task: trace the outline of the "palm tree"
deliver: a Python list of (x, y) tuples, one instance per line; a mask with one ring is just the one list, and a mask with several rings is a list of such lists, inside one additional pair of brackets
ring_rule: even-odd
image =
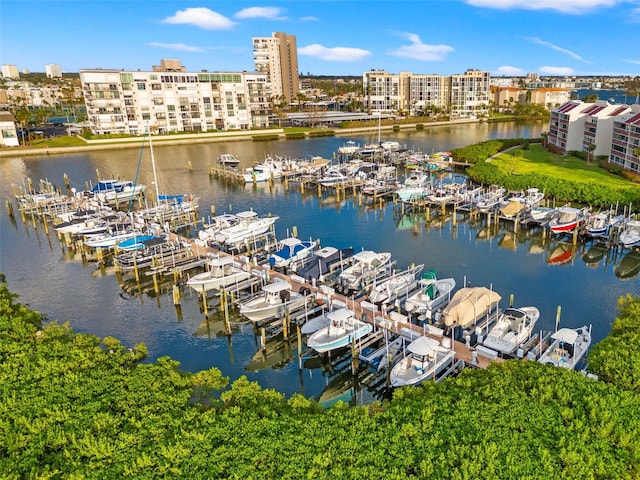
[(592, 144), (589, 144), (587, 148), (588, 154), (588, 163), (592, 163), (591, 162), (593, 159), (593, 151), (597, 148), (595, 144), (591, 143)]

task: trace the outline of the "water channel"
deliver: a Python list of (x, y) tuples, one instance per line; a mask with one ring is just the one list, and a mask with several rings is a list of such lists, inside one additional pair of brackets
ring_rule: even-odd
[[(322, 245), (391, 252), (400, 269), (414, 263), (436, 270), (440, 277), (454, 277), (460, 287), (466, 281), (474, 286), (490, 287), (502, 296), (501, 307), (506, 307), (512, 294), (516, 305), (535, 305), (541, 310), (540, 329), (553, 330), (561, 306), (560, 325), (571, 327), (593, 324), (594, 344), (606, 336), (616, 315), (616, 299), (628, 293), (639, 296), (638, 255), (608, 251), (591, 244), (571, 245), (571, 238), (542, 237), (540, 228), (513, 230), (513, 222), (487, 227), (485, 219), (471, 220), (463, 213), (432, 216), (428, 222), (424, 214), (402, 215), (393, 203), (361, 205), (351, 196), (340, 200), (330, 196), (318, 197), (316, 190), (301, 192), (283, 184), (251, 186), (226, 183), (208, 175), (208, 168), (221, 153), (234, 153), (246, 167), (270, 154), (300, 158), (318, 155), (330, 158), (347, 139), (362, 143), (377, 141), (377, 134), (357, 136), (262, 142), (251, 141), (170, 146), (154, 146), (160, 189), (167, 193), (191, 193), (201, 195), (200, 216), (210, 215), (212, 204), (218, 213), (251, 209), (261, 214), (279, 215), (275, 232), (280, 239), (296, 226), (299, 237), (319, 239)], [(174, 306), (170, 287), (158, 296), (121, 285), (111, 270), (103, 270), (64, 249), (53, 231), (45, 232), (41, 225), (10, 218), (5, 208), (0, 213), (0, 271), (6, 275), (10, 290), (18, 294), (22, 302), (60, 322), (68, 321), (76, 331), (118, 338), (127, 347), (144, 341), (149, 351), (149, 362), (166, 355), (178, 360), (184, 370), (195, 371), (215, 366), (233, 380), (242, 375), (289, 396), (297, 392), (316, 399), (334, 385), (340, 393), (351, 380), (348, 362), (325, 363), (308, 358), (299, 369), (296, 342), (281, 342), (273, 355), (265, 360), (260, 351), (260, 340), (251, 323), (237, 323), (231, 336), (224, 335), (221, 316), (211, 312), (207, 320), (195, 295), (184, 289), (180, 312)], [(138, 182), (152, 185), (148, 150), (132, 149), (34, 157), (0, 159), (0, 190), (3, 201), (12, 200), (12, 185), (21, 185), (28, 176), (36, 184), (42, 178), (62, 186), (65, 173), (74, 187), (80, 190), (99, 173), (102, 178), (117, 177), (133, 179), (140, 165)], [(409, 132), (382, 132), (382, 137), (425, 152), (448, 150), (492, 138), (534, 138), (547, 129), (545, 124), (464, 124)], [(366, 378), (355, 388), (347, 389), (345, 398), (364, 403), (379, 395)], [(554, 264), (554, 258), (567, 251), (563, 264)]]

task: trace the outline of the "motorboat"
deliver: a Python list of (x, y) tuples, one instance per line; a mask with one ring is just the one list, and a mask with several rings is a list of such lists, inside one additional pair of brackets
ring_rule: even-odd
[(542, 205), (532, 206), (528, 211), (530, 220), (539, 224), (545, 223), (553, 217), (557, 213), (557, 209), (553, 207), (546, 207)]
[(333, 271), (339, 272), (343, 263), (352, 257), (356, 251), (351, 247), (340, 249), (331, 246), (327, 246), (317, 250), (311, 255), (303, 259), (301, 265), (296, 265), (294, 269), (297, 275), (311, 282), (316, 281), (323, 282), (326, 276)]
[(619, 242), (623, 247), (628, 248), (640, 246), (640, 220), (633, 219), (627, 221), (625, 226), (619, 237)]
[(153, 233), (149, 233), (145, 234), (140, 234), (121, 241), (116, 244), (116, 248), (121, 251), (134, 250), (138, 250), (161, 244), (167, 242), (167, 236), (163, 235), (157, 235)]
[(357, 319), (355, 313), (347, 308), (340, 308), (326, 314), (330, 324), (313, 333), (307, 340), (307, 346), (319, 353), (323, 353), (338, 349), (349, 345), (353, 342), (360, 339), (371, 332), (373, 328), (371, 324)]
[(537, 206), (541, 204), (545, 196), (544, 193), (537, 188), (528, 188), (525, 192), (524, 197), (522, 201), (527, 209), (530, 209)]
[(416, 278), (422, 273), (424, 265), (419, 265), (411, 266), (405, 270), (394, 274), (373, 286), (369, 295), (369, 301), (374, 304), (379, 305), (383, 304), (388, 305), (392, 305), (396, 300), (407, 297), (417, 286)]
[(479, 211), (483, 213), (487, 213), (491, 212), (498, 207), (504, 199), (504, 195), (506, 194), (506, 189), (501, 187), (493, 187), (487, 191), (478, 199), (476, 203), (476, 207)]
[(315, 249), (316, 249), (318, 242), (312, 240), (304, 241), (294, 237), (290, 237), (279, 241), (275, 252), (269, 255), (268, 260), (269, 263), (272, 268), (284, 268), (288, 267), (293, 263), (301, 261), (312, 254)]
[(366, 288), (376, 281), (387, 276), (391, 258), (391, 252), (386, 252), (378, 253), (370, 250), (366, 250), (354, 254), (351, 258), (351, 265), (343, 270), (337, 277), (337, 284), (347, 293), (360, 288)]
[(513, 218), (524, 211), (525, 211), (526, 207), (524, 203), (521, 198), (511, 198), (505, 200), (501, 203), (499, 207), (500, 215), (507, 218)]
[(118, 244), (143, 235), (145, 234), (141, 230), (129, 229), (125, 229), (120, 231), (117, 230), (106, 232), (104, 234), (92, 236), (84, 241), (85, 246), (93, 248), (109, 248), (114, 247)]
[(246, 169), (242, 176), (246, 184), (249, 184), (263, 182), (280, 179), (283, 175), (283, 165), (281, 160), (270, 156), (267, 156), (263, 162), (253, 166), (254, 167)]
[(550, 230), (554, 233), (571, 233), (580, 225), (581, 225), (585, 218), (585, 210), (569, 206), (565, 206), (558, 208), (557, 213), (548, 223)]
[(443, 345), (437, 340), (433, 338), (425, 336), (421, 336), (410, 343), (407, 347), (407, 355), (394, 365), (390, 373), (390, 382), (392, 387), (398, 387), (412, 385), (416, 385), (426, 380), (438, 380), (440, 375), (449, 367), (453, 365), (455, 360), (455, 354), (453, 350), (447, 346)]
[(407, 298), (404, 304), (404, 308), (406, 312), (420, 316), (423, 315), (429, 317), (439, 309), (445, 306), (451, 299), (452, 293), (456, 286), (456, 282), (454, 278), (449, 278), (437, 279), (434, 270), (428, 270), (418, 282), (418, 290)]
[(293, 291), (290, 283), (282, 280), (277, 280), (264, 286), (258, 294), (239, 304), (239, 312), (253, 322), (266, 321), (283, 317), (288, 313), (303, 307), (311, 298), (310, 296), (300, 292)]
[(501, 313), (493, 326), (492, 326), (483, 342), (483, 346), (505, 355), (509, 355), (515, 352), (517, 348), (531, 336), (533, 329), (540, 316), (540, 312), (538, 308), (530, 306), (515, 308), (508, 308)]
[(214, 255), (209, 255), (206, 263), (207, 267), (207, 271), (194, 275), (187, 281), (187, 285), (197, 293), (205, 292), (216, 289), (224, 289), (231, 286), (236, 285), (243, 281), (248, 279), (251, 275), (246, 265), (243, 265), (232, 256), (228, 255), (224, 256)]
[(616, 215), (615, 216), (612, 210), (608, 210), (590, 214), (587, 219), (584, 231), (586, 235), (596, 238), (604, 238), (608, 237), (612, 229), (617, 227), (623, 224), (626, 218), (624, 214)]
[(338, 152), (339, 154), (348, 155), (353, 155), (357, 153), (358, 153), (361, 148), (361, 146), (357, 143), (355, 141), (349, 140), (343, 145), (338, 148)]
[(330, 312), (339, 308), (343, 308), (347, 307), (346, 303), (336, 299), (332, 299), (328, 304), (328, 310), (323, 309), (322, 314), (306, 320), (300, 329), (301, 334), (306, 335), (310, 335), (323, 328), (329, 327), (330, 320), (328, 316)]
[(400, 150), (401, 146), (399, 142), (395, 141), (384, 141), (380, 143), (380, 147), (385, 151), (390, 152), (394, 152)]
[(240, 161), (235, 155), (227, 153), (225, 153), (219, 156), (217, 160), (217, 163), (226, 167), (236, 167), (239, 165)]
[(203, 224), (203, 229), (198, 231), (198, 237), (199, 243), (205, 246), (215, 241), (215, 237), (218, 232), (236, 225), (240, 223), (240, 219), (236, 214), (224, 214), (213, 216), (207, 224)]
[(590, 346), (591, 340), (591, 327), (583, 326), (576, 329), (566, 328), (561, 328), (551, 335), (551, 344), (540, 356), (538, 360), (541, 363), (569, 369), (575, 369), (579, 362), (586, 354)]
[(498, 293), (485, 287), (463, 287), (456, 292), (443, 310), (441, 317), (446, 327), (459, 327), (466, 329), (475, 325), (496, 310), (501, 297)]
[(107, 203), (115, 203), (121, 201), (127, 201), (138, 196), (143, 194), (146, 191), (147, 185), (137, 184), (131, 181), (126, 181), (114, 179), (99, 180), (90, 190), (89, 193), (102, 202)]
[(418, 201), (423, 200), (427, 198), (431, 195), (432, 191), (431, 185), (427, 183), (423, 185), (406, 185), (399, 188), (395, 192), (400, 201), (405, 203), (409, 203)]
[(257, 213), (253, 211), (244, 211), (236, 214), (238, 220), (237, 224), (221, 230), (215, 234), (215, 242), (221, 245), (236, 245), (243, 242), (247, 239), (252, 239), (267, 232), (278, 219), (278, 216), (259, 217)]

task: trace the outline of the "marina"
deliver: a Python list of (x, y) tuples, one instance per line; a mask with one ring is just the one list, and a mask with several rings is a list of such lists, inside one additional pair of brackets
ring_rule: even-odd
[[(339, 193), (323, 190), (320, 196), (314, 187), (301, 192), (300, 188), (286, 187), (284, 179), (264, 186), (231, 186), (220, 179), (209, 180), (214, 193), (207, 193), (206, 188), (180, 185), (177, 190), (196, 192), (201, 195), (200, 212), (205, 212), (215, 204), (217, 210), (227, 212), (253, 209), (261, 215), (279, 216), (273, 236), (251, 246), (240, 255), (261, 257), (265, 244), (288, 236), (285, 232), (297, 228), (301, 238), (320, 238), (321, 246), (331, 245), (340, 248), (353, 245), (358, 251), (369, 248), (379, 252), (390, 251), (399, 271), (412, 263), (425, 263), (425, 269), (434, 269), (444, 277), (456, 277), (459, 285), (488, 285), (506, 297), (503, 307), (507, 307), (506, 296), (515, 294), (517, 304), (534, 304), (540, 307), (541, 317), (537, 326), (547, 331), (553, 329), (557, 306), (562, 305), (565, 313), (560, 323), (580, 327), (583, 323), (593, 323), (576, 317), (574, 304), (567, 304), (564, 297), (571, 298), (572, 284), (565, 283), (563, 299), (540, 292), (540, 285), (528, 285), (523, 289), (524, 281), (512, 281), (522, 275), (510, 271), (503, 262), (502, 269), (491, 268), (501, 262), (496, 257), (517, 256), (520, 265), (511, 265), (516, 270), (525, 265), (529, 272), (544, 269), (546, 278), (549, 274), (544, 254), (559, 244), (569, 244), (571, 269), (582, 270), (580, 259), (593, 242), (581, 238), (574, 245), (570, 235), (560, 237), (548, 234), (543, 240), (542, 226), (506, 221), (494, 215), (472, 214), (471, 211), (449, 203), (443, 210), (441, 205), (403, 206), (390, 195), (382, 203), (361, 201), (358, 190), (348, 188)], [(290, 324), (256, 326), (242, 320), (223, 296), (211, 295), (204, 305), (195, 290), (181, 288), (179, 309), (174, 303), (174, 285), (183, 285), (199, 269), (186, 268), (177, 270), (177, 257), (162, 264), (165, 270), (152, 273), (151, 269), (141, 273), (139, 282), (131, 270), (123, 280), (131, 287), (125, 290), (112, 276), (108, 260), (102, 268), (88, 254), (67, 247), (66, 240), (57, 248), (55, 234), (44, 232), (44, 225), (32, 218), (38, 214), (26, 210), (24, 221), (18, 216), (16, 219), (16, 229), (8, 229), (11, 235), (23, 236), (27, 231), (31, 240), (48, 238), (53, 252), (63, 249), (65, 260), (60, 273), (71, 268), (76, 270), (73, 277), (85, 276), (85, 284), (95, 279), (96, 285), (110, 284), (100, 295), (118, 298), (118, 289), (125, 294), (124, 303), (116, 308), (125, 308), (129, 318), (141, 319), (150, 313), (135, 313), (152, 307), (151, 317), (162, 319), (156, 326), (143, 321), (152, 332), (159, 327), (179, 333), (182, 329), (188, 338), (187, 345), (198, 344), (204, 353), (209, 350), (218, 352), (213, 363), (221, 365), (224, 372), (231, 372), (231, 377), (249, 372), (245, 369), (248, 363), (229, 362), (218, 356), (225, 344), (234, 352), (231, 357), (237, 359), (246, 351), (250, 361), (254, 355), (271, 355), (269, 351), (290, 352), (289, 363), (282, 359), (275, 377), (264, 369), (251, 370), (252, 378), (260, 379), (260, 383), (269, 388), (271, 379), (299, 370), (303, 373), (296, 385), (282, 388), (287, 392), (304, 390), (306, 394), (319, 398), (325, 387), (321, 383), (336, 376), (330, 372), (345, 374), (344, 367), (334, 367), (338, 358), (312, 360), (314, 357), (298, 350), (297, 319), (301, 312), (293, 313)], [(594, 272), (600, 277), (608, 274), (611, 278), (605, 284), (620, 284), (612, 269), (627, 253), (626, 250), (606, 248), (597, 268), (588, 266), (587, 282)], [(396, 326), (399, 332), (402, 328), (415, 328), (424, 334), (425, 324), (410, 323), (404, 313), (371, 315), (372, 325), (393, 333)], [(169, 355), (178, 357), (184, 368), (210, 368), (211, 358), (180, 351), (172, 340)], [(207, 249), (195, 243), (199, 226), (185, 217), (184, 225), (176, 223), (172, 228), (183, 229), (181, 240), (190, 239), (191, 251), (206, 259)], [(497, 240), (506, 233), (513, 234), (513, 243), (518, 251), (500, 248)], [(471, 249), (478, 255), (488, 255), (491, 260), (488, 269), (478, 270), (476, 256), (467, 256)], [(90, 312), (103, 302), (94, 294), (80, 296)], [(459, 351), (461, 359), (471, 365), (474, 360), (470, 349), (466, 358), (462, 358), (466, 341), (455, 340), (454, 350)], [(139, 321), (121, 330), (117, 336), (126, 342), (138, 329)], [(449, 242), (464, 259), (455, 259), (441, 252)], [(482, 364), (491, 360), (491, 353), (479, 350), (475, 361)], [(623, 288), (613, 289), (621, 292), (638, 286), (634, 277)], [(151, 342), (150, 356), (159, 355), (163, 348)], [(347, 370), (352, 371), (354, 356), (347, 350)], [(552, 276), (561, 281), (566, 277), (565, 271), (555, 270)], [(308, 219), (306, 215), (293, 215), (297, 209), (315, 212)], [(88, 269), (95, 269), (94, 278), (87, 282)], [(193, 337), (193, 332), (209, 332), (204, 337)], [(225, 304), (230, 309), (228, 321), (224, 319)], [(605, 336), (596, 325), (593, 336)], [(398, 249), (397, 244), (415, 245), (407, 249)], [(357, 228), (350, 240), (344, 233)], [(264, 272), (262, 265), (252, 265), (252, 269)], [(399, 227), (402, 224), (412, 224), (406, 231)], [(342, 298), (351, 307), (351, 296)], [(291, 284), (296, 292), (303, 284)], [(537, 247), (543, 255), (519, 252), (535, 252)], [(417, 245), (427, 242), (428, 251)], [(99, 327), (97, 333), (115, 325)], [(257, 293), (260, 279), (252, 286)], [(308, 289), (323, 292), (306, 283)], [(270, 270), (270, 278), (280, 274)], [(191, 177), (183, 172), (182, 181)], [(331, 225), (331, 229), (321, 228), (321, 225)], [(322, 306), (308, 306), (310, 311)], [(222, 192), (222, 198), (216, 201), (215, 197)], [(205, 222), (206, 214), (197, 218)], [(195, 364), (192, 361), (199, 357), (202, 359)], [(35, 249), (46, 255), (47, 250)], [(206, 172), (206, 164), (199, 167)], [(387, 233), (380, 236), (380, 228)], [(50, 303), (55, 311), (55, 300)], [(364, 300), (356, 299), (359, 306)], [(368, 386), (366, 382), (359, 382)]]

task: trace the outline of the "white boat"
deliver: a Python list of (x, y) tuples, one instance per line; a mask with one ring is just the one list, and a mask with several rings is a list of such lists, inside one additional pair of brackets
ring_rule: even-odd
[(438, 340), (426, 336), (422, 336), (409, 344), (407, 348), (407, 355), (399, 362), (394, 365), (390, 373), (390, 382), (393, 387), (398, 387), (418, 384), (426, 380), (438, 380), (439, 375), (454, 363), (455, 352), (450, 348), (441, 344)]
[(568, 206), (563, 206), (558, 209), (558, 213), (549, 221), (548, 226), (553, 233), (569, 233), (574, 231), (586, 218), (586, 210)]
[(544, 198), (545, 194), (537, 188), (530, 188), (525, 191), (525, 195), (523, 199), (523, 202), (526, 208), (530, 208), (538, 206)]
[(543, 223), (551, 219), (553, 215), (557, 212), (557, 209), (552, 207), (547, 207), (540, 205), (529, 208), (529, 216), (532, 221), (539, 223)]
[(380, 143), (380, 147), (385, 151), (392, 152), (398, 151), (401, 147), (400, 143), (396, 141), (384, 141)]
[(221, 230), (215, 234), (215, 241), (219, 244), (236, 245), (245, 241), (245, 239), (252, 239), (259, 235), (266, 233), (278, 219), (278, 216), (259, 217), (257, 213), (253, 211), (244, 211), (236, 214), (239, 221), (237, 224)]
[(223, 215), (214, 216), (207, 224), (203, 226), (202, 230), (198, 231), (198, 239), (200, 244), (205, 246), (215, 241), (215, 236), (218, 232), (231, 227), (241, 222), (237, 215), (233, 214), (221, 214)]
[(239, 165), (240, 161), (236, 156), (232, 154), (224, 153), (217, 159), (217, 163), (227, 167), (236, 167)]
[(327, 314), (329, 321), (329, 325), (313, 333), (307, 340), (307, 345), (319, 353), (323, 353), (347, 346), (363, 337), (372, 331), (372, 325), (366, 322), (357, 319), (354, 312), (346, 308), (340, 308)]
[(617, 227), (623, 224), (626, 218), (624, 214), (616, 215), (615, 216), (612, 210), (607, 210), (590, 214), (587, 218), (585, 228), (584, 230), (586, 235), (597, 238), (604, 237), (608, 237), (612, 228)]
[(358, 144), (354, 141), (349, 140), (343, 145), (338, 148), (338, 153), (345, 155), (353, 155), (359, 152), (360, 148), (361, 148), (359, 144)]
[(304, 241), (294, 237), (290, 237), (279, 241), (275, 252), (268, 256), (269, 265), (273, 268), (284, 268), (288, 267), (293, 263), (298, 262), (311, 255), (317, 246), (317, 242), (312, 240)]
[(141, 230), (125, 230), (121, 231), (117, 231), (107, 232), (101, 235), (92, 236), (84, 241), (84, 245), (93, 248), (110, 248), (115, 246), (124, 241), (138, 237), (144, 234)]
[(207, 258), (207, 271), (194, 275), (187, 281), (187, 285), (197, 293), (206, 292), (210, 290), (226, 288), (237, 284), (249, 278), (252, 275), (243, 266), (240, 262), (236, 261), (233, 256), (220, 256), (214, 255)]
[(262, 163), (255, 165), (251, 168), (246, 169), (242, 176), (245, 182), (249, 184), (263, 182), (280, 179), (283, 175), (283, 165), (281, 160), (279, 159), (268, 156)]
[(402, 202), (407, 203), (418, 201), (425, 199), (432, 193), (431, 185), (427, 183), (428, 184), (422, 185), (416, 185), (404, 186), (397, 189), (395, 193)]
[(314, 252), (312, 256), (309, 256), (302, 260), (302, 265), (295, 265), (295, 271), (297, 275), (310, 282), (318, 281), (323, 282), (326, 275), (332, 272), (338, 272), (341, 268), (343, 263), (353, 256), (355, 252), (353, 248), (349, 247), (342, 249), (338, 249), (331, 246), (326, 246)]
[(416, 266), (412, 266), (401, 272), (396, 273), (389, 277), (374, 285), (369, 295), (369, 301), (374, 304), (392, 304), (398, 299), (408, 296), (415, 288), (417, 284), (416, 279), (422, 272), (425, 265), (421, 264)]
[(503, 201), (499, 206), (500, 214), (502, 217), (512, 218), (525, 211), (526, 207), (521, 197), (515, 197)]
[(324, 186), (329, 186), (342, 185), (350, 182), (354, 179), (350, 176), (343, 174), (340, 170), (331, 168), (326, 171), (325, 175), (318, 179), (317, 183)]
[(532, 306), (526, 306), (518, 308), (508, 308), (500, 314), (496, 322), (489, 331), (483, 342), (484, 346), (500, 353), (505, 354), (512, 354), (524, 342), (528, 340), (540, 315), (539, 309)]
[(463, 287), (456, 292), (442, 312), (442, 319), (446, 327), (460, 327), (465, 329), (475, 325), (493, 312), (497, 307), (501, 297), (498, 293), (485, 287)]
[(378, 279), (383, 278), (387, 275), (386, 271), (390, 264), (391, 254), (390, 252), (377, 253), (369, 250), (359, 252), (353, 255), (350, 260), (353, 264), (346, 268), (338, 275), (337, 282), (344, 292), (348, 292), (360, 288), (366, 288)]
[(131, 200), (131, 199), (143, 194), (146, 190), (146, 185), (136, 184), (131, 181), (125, 181), (114, 179), (110, 179), (106, 180), (100, 180), (91, 188), (90, 193), (103, 203), (112, 203)]
[(277, 280), (262, 287), (261, 292), (245, 301), (239, 304), (239, 312), (253, 322), (272, 320), (272, 319), (284, 317), (287, 313), (301, 308), (309, 301), (311, 297), (298, 292), (294, 292), (290, 283), (281, 280)]
[(452, 293), (456, 286), (456, 282), (454, 278), (449, 278), (437, 279), (434, 270), (429, 270), (418, 283), (418, 291), (408, 297), (404, 304), (404, 308), (407, 313), (412, 313), (418, 315), (424, 315), (431, 317), (435, 311), (445, 306), (451, 299)]
[(495, 209), (504, 201), (504, 197), (506, 193), (506, 189), (499, 187), (493, 187), (486, 192), (480, 197), (476, 203), (476, 206), (480, 212), (485, 213), (491, 212)]
[(623, 231), (620, 233), (619, 240), (620, 244), (627, 248), (635, 247), (636, 246), (640, 246), (640, 220), (628, 220)]
[(551, 337), (552, 342), (548, 348), (543, 352), (538, 361), (543, 364), (549, 364), (569, 369), (575, 369), (578, 364), (588, 351), (591, 341), (591, 327), (584, 326), (576, 329), (562, 328), (556, 331)]

